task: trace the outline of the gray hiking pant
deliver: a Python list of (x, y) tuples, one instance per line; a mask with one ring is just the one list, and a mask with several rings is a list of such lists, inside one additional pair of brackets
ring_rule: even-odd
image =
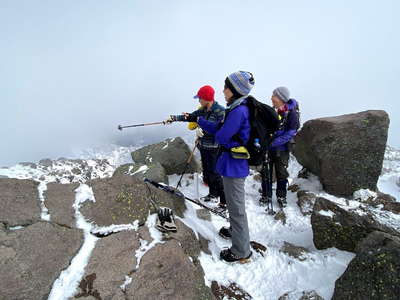
[(241, 178), (223, 177), (224, 190), (230, 219), (230, 226), (232, 237), (232, 246), (231, 251), (236, 255), (241, 258), (246, 257), (250, 254), (250, 243), (248, 223), (247, 216), (245, 209), (245, 190), (244, 188), (245, 178)]

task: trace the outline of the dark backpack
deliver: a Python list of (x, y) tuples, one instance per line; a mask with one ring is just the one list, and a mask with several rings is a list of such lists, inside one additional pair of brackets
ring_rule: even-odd
[[(250, 95), (247, 98), (246, 104), (241, 104), (248, 106), (249, 112), (250, 128), (251, 126), (249, 141), (244, 145), (247, 149), (250, 155), (248, 162), (250, 166), (257, 166), (261, 165), (264, 159), (273, 135), (279, 128), (280, 122), (278, 115), (272, 107), (266, 104), (260, 102)], [(243, 144), (238, 135), (233, 136), (238, 141)], [(257, 138), (261, 147), (256, 147), (255, 142)]]

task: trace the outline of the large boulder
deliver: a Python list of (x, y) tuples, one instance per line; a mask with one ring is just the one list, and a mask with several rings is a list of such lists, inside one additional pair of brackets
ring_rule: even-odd
[(168, 185), (168, 177), (164, 168), (159, 162), (156, 162), (148, 165), (140, 164), (125, 164), (118, 167), (115, 171), (113, 175), (123, 174), (128, 175), (135, 176), (142, 180), (145, 178), (158, 182), (162, 182)]
[(121, 288), (125, 281), (127, 276), (131, 276), (135, 270), (136, 262), (135, 252), (140, 248), (140, 241), (138, 232), (134, 231), (122, 231), (103, 238), (96, 243), (96, 246), (85, 269), (85, 273), (81, 281), (78, 289), (73, 298), (80, 299), (83, 297), (88, 297), (85, 299), (118, 299), (118, 295), (123, 292)]
[(75, 190), (79, 187), (79, 183), (66, 184), (52, 183), (47, 184), (47, 189), (44, 195), (45, 201), (45, 205), (47, 208), (51, 217), (51, 221), (61, 225), (67, 226), (72, 228), (76, 227), (75, 211), (74, 210), (73, 205), (75, 201), (75, 197), (76, 195)]
[(21, 226), (28, 225), (40, 220), (41, 209), (40, 207), (38, 193), (38, 183), (31, 180), (7, 179), (0, 179), (0, 223), (4, 223), (5, 225), (10, 227), (15, 226)]
[(363, 299), (392, 300), (399, 299), (400, 291), (400, 238), (381, 232), (373, 232), (357, 246), (357, 256), (351, 261), (343, 275), (336, 281), (333, 300), (350, 299)]
[[(155, 211), (150, 201), (150, 197), (153, 197), (159, 206), (164, 206), (172, 208), (175, 214), (182, 217), (186, 207), (183, 199), (171, 194), (155, 188), (139, 179), (134, 176), (124, 175), (117, 175), (110, 178), (101, 179), (97, 179), (87, 182), (92, 187), (95, 199), (95, 202), (87, 201), (82, 205), (80, 211), (86, 219), (93, 222), (98, 226), (107, 226), (121, 224), (129, 224), (138, 219), (140, 225), (144, 224), (150, 211)], [(149, 188), (151, 192), (150, 196)]]
[(389, 119), (388, 115), (385, 111), (371, 110), (363, 112), (333, 117), (315, 119), (306, 122), (296, 137), (296, 145), (294, 154), (300, 164), (319, 177), (324, 188), (329, 193), (340, 196), (350, 196), (357, 190), (363, 188), (373, 190), (377, 190), (377, 181), (381, 173), (388, 133)]
[(81, 230), (75, 229), (71, 229), (48, 222), (39, 222), (22, 229), (10, 231), (0, 230), (0, 299), (22, 299), (26, 300), (47, 299), (54, 281), (59, 277), (61, 272), (68, 267), (72, 259), (78, 253), (83, 241), (83, 234)]
[[(202, 248), (201, 242), (197, 240), (192, 230), (180, 221), (176, 219), (177, 233), (162, 234), (160, 243), (153, 248), (149, 250), (149, 245), (154, 242), (147, 226), (142, 226), (136, 231), (125, 231), (113, 234), (98, 241), (86, 268), (85, 273), (73, 298), (90, 300), (107, 299), (212, 299), (210, 289), (205, 286), (204, 275), (198, 257)], [(138, 254), (143, 255), (139, 265), (137, 258)]]
[(365, 213), (360, 214), (355, 211), (347, 210), (340, 207), (334, 203), (324, 198), (319, 197), (316, 200), (311, 218), (311, 222), (313, 233), (313, 240), (317, 249), (324, 249), (334, 247), (346, 251), (355, 252), (357, 244), (369, 234), (374, 231), (381, 231), (396, 235), (399, 234), (393, 228), (385, 226), (374, 219), (371, 214)]
[[(133, 162), (147, 165), (158, 162), (164, 167), (167, 175), (178, 174), (182, 173), (185, 168), (187, 161), (190, 156), (191, 150), (181, 137), (175, 137), (177, 138), (168, 139), (160, 143), (146, 146), (131, 153)], [(195, 156), (193, 156), (189, 165), (186, 170), (186, 173), (194, 173), (200, 171), (200, 166)]]
[(178, 232), (170, 234), (165, 237), (164, 243), (158, 244), (144, 255), (141, 260), (139, 268), (132, 276), (133, 284), (127, 285), (126, 294), (128, 299), (163, 299), (167, 300), (214, 299), (210, 289), (205, 285), (204, 278), (204, 272), (197, 258), (200, 252), (201, 245), (194, 235), (192, 231), (179, 221), (177, 221)]

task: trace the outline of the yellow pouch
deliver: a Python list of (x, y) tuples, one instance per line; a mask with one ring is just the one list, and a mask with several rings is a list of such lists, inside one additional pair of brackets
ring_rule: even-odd
[(188, 125), (188, 129), (191, 130), (195, 130), (198, 126), (199, 125), (195, 122), (189, 122)]
[(238, 159), (249, 159), (250, 157), (250, 155), (247, 149), (243, 146), (238, 146), (240, 147), (234, 147), (230, 149), (231, 155), (233, 158)]

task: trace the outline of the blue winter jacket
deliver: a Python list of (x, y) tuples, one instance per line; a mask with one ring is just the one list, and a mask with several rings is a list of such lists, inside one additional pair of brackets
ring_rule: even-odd
[[(201, 117), (199, 118), (198, 123), (202, 129), (212, 134), (215, 134), (216, 141), (222, 146), (227, 149), (228, 149), (242, 145), (232, 137), (237, 134), (239, 135), (241, 141), (245, 143), (249, 140), (250, 132), (249, 111), (247, 105), (241, 105), (246, 103), (247, 96), (235, 100), (225, 111), (225, 118), (223, 122), (219, 124), (219, 125), (208, 121)], [(217, 172), (221, 175), (227, 177), (241, 178), (249, 175), (249, 167), (247, 159), (236, 159), (231, 156), (230, 152), (223, 151), (218, 158), (216, 168)]]
[[(201, 108), (191, 113), (193, 115), (197, 117), (202, 117), (210, 122), (218, 124), (223, 120), (225, 113), (225, 108), (223, 107), (215, 101), (209, 110), (206, 108)], [(215, 135), (204, 131), (204, 136), (199, 139), (199, 144), (200, 148), (207, 149), (215, 149), (219, 147), (219, 145), (215, 139)], [(186, 121), (185, 116), (183, 115), (176, 115), (175, 117), (177, 121)]]
[(297, 101), (294, 99), (290, 99), (286, 104), (288, 109), (281, 117), (283, 118), (283, 122), (282, 126), (279, 130), (275, 132), (274, 138), (270, 146), (270, 151), (288, 151), (288, 144), (291, 139), (296, 135), (299, 125), (299, 119), (296, 111)]

